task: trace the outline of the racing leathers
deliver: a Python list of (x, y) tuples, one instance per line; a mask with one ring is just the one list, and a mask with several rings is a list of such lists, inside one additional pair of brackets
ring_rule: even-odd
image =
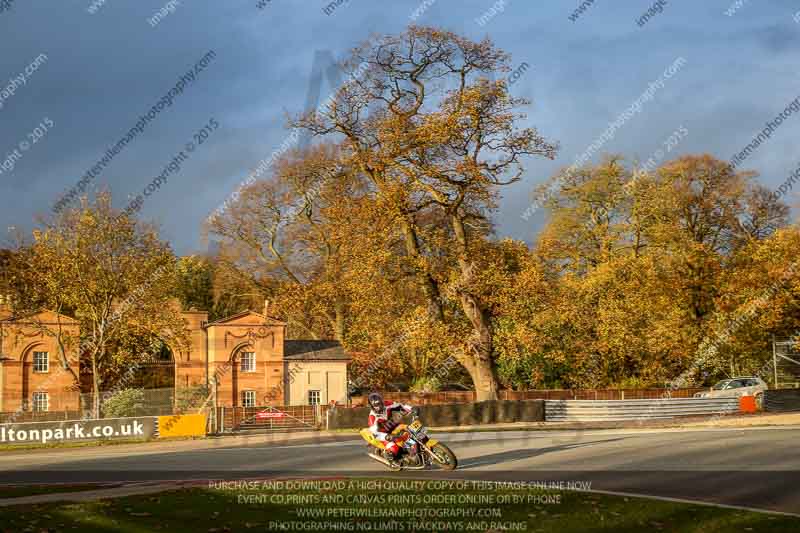
[(372, 408), (368, 418), (370, 432), (383, 444), (385, 449), (388, 451), (397, 459), (401, 450), (400, 446), (394, 441), (394, 437), (390, 434), (399, 424), (392, 415), (396, 413), (402, 416), (409, 414), (412, 410), (412, 406), (389, 401), (384, 401), (385, 407), (382, 412), (377, 412), (375, 408)]

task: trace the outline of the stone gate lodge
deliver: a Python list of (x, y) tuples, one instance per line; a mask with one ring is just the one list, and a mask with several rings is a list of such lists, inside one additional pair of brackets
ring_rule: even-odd
[[(208, 323), (208, 312), (193, 310), (181, 312), (186, 323), (190, 341), (188, 350), (165, 350), (169, 353), (160, 364), (167, 369), (170, 384), (175, 391), (212, 385), (216, 381), (216, 401), (219, 406), (309, 405), (347, 402), (348, 358), (338, 341), (320, 340), (286, 340), (286, 323), (251, 310)], [(58, 356), (57, 338), (49, 333), (59, 330), (77, 337), (80, 325), (71, 318), (49, 311), (26, 317), (14, 317), (8, 307), (0, 304), (0, 414), (22, 410), (39, 411), (76, 411), (80, 409), (80, 393), (91, 391), (90, 380), (85, 379), (86, 365), (79, 365), (77, 348), (67, 349), (67, 354), (74, 375), (81, 375), (82, 391), (76, 387), (72, 372), (63, 368)]]

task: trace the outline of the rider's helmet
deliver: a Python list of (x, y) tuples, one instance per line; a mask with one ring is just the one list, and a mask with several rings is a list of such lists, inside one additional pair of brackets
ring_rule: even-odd
[(385, 404), (381, 395), (377, 391), (369, 394), (368, 398), (368, 402), (373, 412), (378, 414), (382, 414), (385, 410)]

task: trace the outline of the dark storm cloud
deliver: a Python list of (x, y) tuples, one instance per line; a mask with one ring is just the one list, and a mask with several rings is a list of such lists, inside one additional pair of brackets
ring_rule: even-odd
[[(478, 40), (487, 34), (513, 55), (512, 65), (530, 64), (512, 86), (512, 93), (533, 99), (528, 122), (562, 147), (556, 161), (530, 160), (524, 181), (505, 191), (497, 217), (499, 233), (531, 241), (544, 219), (542, 213), (523, 221), (529, 191), (561, 167), (571, 164), (672, 60), (683, 55), (688, 64), (600, 150), (645, 158), (680, 124), (690, 130), (678, 153), (710, 152), (725, 160), (738, 150), (795, 91), (798, 70), (794, 63), (800, 28), (791, 18), (796, 9), (791, 2), (749, 3), (730, 18), (723, 14), (730, 2), (713, 2), (698, 6), (675, 3), (641, 29), (634, 22), (643, 9), (640, 2), (597, 3), (574, 23), (567, 19), (574, 5), (506, 0), (504, 8), (480, 27), (475, 21), (496, 3), (489, 0), (455, 0), (419, 1), (383, 3), (348, 2), (326, 15), (327, 1), (271, 1), (258, 8), (255, 1), (207, 2), (182, 0), (154, 26), (148, 21), (167, 7), (167, 0), (72, 0), (68, 2), (16, 2), (0, 15), (0, 100), (7, 81), (43, 52), (49, 59), (0, 107), (0, 162), (46, 117), (54, 122), (53, 128), (15, 163), (14, 171), (0, 174), (0, 226), (32, 227), (35, 213), (44, 213), (175, 84), (175, 80), (209, 50), (217, 52), (214, 62), (100, 173), (92, 186), (110, 187), (120, 208), (152, 181), (198, 130), (212, 118), (220, 123), (211, 140), (193, 155), (142, 208), (142, 217), (155, 220), (180, 253), (200, 247), (200, 225), (236, 188), (243, 179), (286, 138), (285, 117), (306, 107), (313, 57), (321, 52), (338, 58), (371, 33), (399, 32), (417, 11), (417, 23), (441, 26)], [(747, 162), (774, 188), (797, 166), (788, 145), (800, 123), (790, 122)], [(319, 96), (323, 99), (332, 89), (324, 79)]]

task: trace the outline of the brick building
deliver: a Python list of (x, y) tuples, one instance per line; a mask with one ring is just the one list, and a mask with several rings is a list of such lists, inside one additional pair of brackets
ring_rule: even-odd
[[(5, 306), (0, 305), (0, 413), (27, 410), (50, 411), (79, 410), (79, 391), (75, 379), (79, 372), (79, 362), (77, 350), (78, 323), (66, 316), (47, 311), (25, 318), (14, 318)], [(70, 370), (63, 369), (58, 357), (59, 347), (57, 331), (62, 331), (62, 337), (67, 343), (65, 350)]]
[[(286, 340), (286, 323), (252, 311), (247, 311), (209, 323), (207, 311), (182, 311), (190, 341), (188, 350), (171, 350), (172, 362), (167, 365), (174, 374), (175, 391), (216, 386), (216, 401), (219, 406), (303, 405), (332, 402), (346, 403), (348, 357), (337, 341), (300, 341)], [(0, 413), (21, 410), (79, 410), (79, 391), (72, 374), (60, 366), (56, 357), (58, 345), (54, 332), (59, 329), (76, 340), (80, 329), (75, 320), (49, 311), (29, 318), (16, 318), (0, 306)], [(76, 342), (72, 342), (66, 351), (76, 376), (79, 368)]]

